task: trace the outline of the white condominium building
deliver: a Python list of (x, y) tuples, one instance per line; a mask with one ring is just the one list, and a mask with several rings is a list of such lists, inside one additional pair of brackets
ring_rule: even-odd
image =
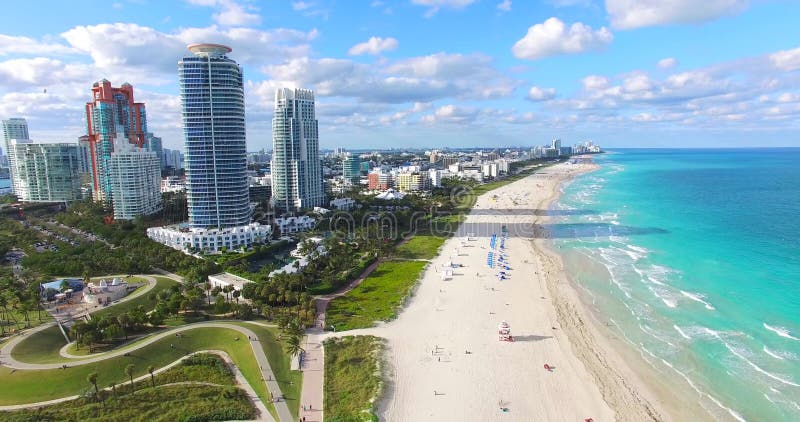
[(80, 188), (78, 144), (74, 143), (34, 143), (30, 140), (11, 139), (9, 143), (10, 148), (9, 152), (13, 190), (21, 202), (54, 202), (71, 201), (79, 199), (81, 194)]
[(162, 209), (160, 186), (161, 176), (161, 169), (160, 160), (156, 152), (143, 149), (129, 143), (124, 138), (118, 137), (115, 142), (115, 151), (111, 153), (110, 168), (110, 176), (114, 214), (114, 218), (120, 220), (131, 220), (138, 216), (154, 214)]
[(315, 105), (314, 94), (312, 90), (283, 88), (276, 90), (273, 119), (273, 154), (271, 166), (272, 182), (272, 195), (274, 206), (280, 211), (294, 211), (326, 205), (321, 162), (319, 154), (319, 145), (318, 122), (315, 117)]

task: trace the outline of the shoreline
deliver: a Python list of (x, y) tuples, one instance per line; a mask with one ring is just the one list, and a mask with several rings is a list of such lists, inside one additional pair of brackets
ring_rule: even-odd
[[(531, 249), (544, 273), (545, 283), (553, 299), (552, 304), (557, 314), (560, 325), (567, 335), (571, 347), (578, 358), (592, 375), (606, 402), (614, 411), (616, 420), (672, 420), (665, 415), (674, 414), (672, 404), (658, 399), (663, 397), (652, 389), (651, 385), (643, 380), (639, 371), (635, 371), (625, 353), (612, 345), (608, 333), (602, 333), (595, 313), (582, 298), (578, 285), (566, 273), (561, 255), (555, 250), (549, 235), (545, 235), (531, 241)], [(577, 177), (599, 169), (599, 165), (592, 163), (590, 167), (562, 179), (553, 186), (549, 196), (543, 199), (537, 208), (549, 210), (552, 205), (560, 199), (563, 187)], [(535, 216), (534, 223), (538, 225), (552, 221), (553, 217), (549, 215)]]
[[(573, 341), (574, 333), (594, 334), (583, 326), (583, 318), (574, 310), (581, 306), (574, 292), (568, 301), (559, 290), (551, 291), (551, 286), (567, 283), (565, 277), (545, 276), (544, 265), (554, 258), (543, 253), (530, 238), (544, 236), (534, 225), (542, 220), (543, 206), (556, 199), (561, 184), (583, 172), (595, 169), (595, 165), (562, 163), (545, 169), (480, 196), (456, 235), (448, 239), (426, 269), (397, 319), (372, 328), (337, 334), (355, 335), (369, 334), (387, 338), (386, 379), (376, 412), (382, 420), (403, 421), (436, 420), (514, 420), (535, 415), (542, 420), (664, 420), (660, 413), (639, 394), (640, 384), (609, 375), (597, 376), (587, 355), (608, 363), (604, 354), (594, 353), (592, 348)], [(505, 224), (510, 228), (507, 244), (511, 277), (500, 281), (486, 264), (490, 233), (499, 233)], [(507, 320), (513, 327), (514, 343), (498, 342), (497, 323)], [(456, 265), (453, 277), (443, 278), (438, 270), (452, 263)], [(549, 364), (553, 370), (542, 370), (542, 364)], [(577, 320), (582, 330), (572, 328)], [(565, 305), (572, 313), (563, 311)]]
[[(598, 383), (607, 384), (611, 381), (610, 392), (628, 390), (626, 399), (622, 400), (613, 393), (608, 399), (619, 403), (611, 408), (626, 407), (631, 400), (658, 420), (717, 420), (714, 413), (703, 405), (703, 399), (710, 396), (705, 392), (697, 391), (693, 385), (688, 385), (667, 367), (660, 367), (649, 360), (635, 345), (620, 337), (620, 333), (613, 329), (613, 323), (605, 322), (612, 318), (592, 305), (592, 293), (584, 288), (565, 271), (562, 256), (557, 250), (553, 240), (545, 238), (533, 241), (535, 253), (543, 260), (548, 260), (556, 275), (548, 279), (548, 287), (554, 296), (560, 295), (563, 302), (559, 314), (560, 318), (573, 320), (566, 324), (574, 329), (569, 335), (571, 344), (581, 343), (583, 348), (593, 352), (579, 357), (590, 370)], [(548, 209), (560, 199), (562, 192), (557, 186), (543, 206)], [(600, 169), (596, 164), (594, 169), (576, 175), (561, 182), (561, 187), (583, 174)], [(537, 223), (550, 222), (555, 218), (547, 215), (537, 218)], [(730, 413), (730, 409), (718, 403), (711, 397), (711, 402), (721, 410)], [(606, 268), (599, 266), (604, 278), (612, 277)]]

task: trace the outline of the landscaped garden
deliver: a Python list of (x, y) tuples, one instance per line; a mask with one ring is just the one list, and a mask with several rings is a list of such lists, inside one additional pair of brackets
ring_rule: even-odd
[(324, 396), (325, 421), (378, 421), (375, 413), (378, 399), (381, 391), (381, 358), (384, 347), (381, 339), (373, 336), (353, 336), (355, 337), (332, 338), (324, 342), (325, 352)]
[(326, 315), (326, 328), (333, 327), (338, 331), (371, 327), (377, 321), (388, 321), (395, 318), (404, 301), (409, 294), (427, 263), (420, 261), (387, 261), (381, 263), (372, 273), (355, 288), (344, 296), (336, 298), (330, 302)]
[(433, 259), (437, 254), (439, 249), (443, 244), (445, 242), (446, 238), (442, 236), (424, 235), (416, 235), (405, 243), (397, 247), (395, 251), (395, 256), (406, 259)]
[(108, 385), (101, 384), (98, 373), (94, 379), (98, 388), (92, 382), (92, 374), (88, 375), (82, 387), (82, 398), (41, 408), (0, 413), (0, 419), (14, 421), (61, 421), (65, 420), (96, 421), (173, 420), (242, 420), (255, 418), (256, 410), (243, 391), (235, 387), (235, 380), (232, 373), (221, 358), (207, 354), (198, 354), (185, 359), (181, 364), (161, 373), (135, 383), (132, 395), (130, 384), (126, 383), (104, 390)]

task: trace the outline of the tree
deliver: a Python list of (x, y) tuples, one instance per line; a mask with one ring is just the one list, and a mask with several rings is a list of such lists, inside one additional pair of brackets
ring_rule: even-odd
[(149, 372), (151, 379), (151, 383), (153, 388), (155, 388), (154, 375), (154, 367), (151, 365), (147, 367), (147, 371)]
[(124, 369), (125, 374), (129, 377), (130, 381), (131, 391), (132, 393), (134, 391), (133, 376), (135, 365), (133, 364), (128, 364)]
[(87, 382), (88, 382), (94, 386), (95, 392), (95, 399), (98, 400), (99, 398), (99, 392), (98, 388), (97, 383), (98, 374), (95, 372), (93, 372), (87, 375)]
[(286, 344), (286, 349), (288, 353), (292, 356), (296, 355), (303, 351), (301, 344), (301, 336), (290, 335), (287, 339)]

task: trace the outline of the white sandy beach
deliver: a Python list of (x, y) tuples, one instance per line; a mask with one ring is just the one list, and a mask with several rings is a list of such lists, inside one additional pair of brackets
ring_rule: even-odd
[[(647, 389), (631, 374), (616, 369), (622, 360), (617, 356), (609, 356), (608, 347), (597, 347), (604, 340), (583, 323), (586, 319), (574, 292), (561, 271), (558, 257), (546, 251), (543, 244), (533, 243), (534, 223), (541, 223), (549, 203), (556, 197), (561, 181), (594, 168), (591, 164), (560, 164), (481, 196), (458, 236), (448, 240), (426, 271), (414, 295), (396, 320), (376, 328), (354, 331), (349, 334), (369, 333), (388, 339), (387, 378), (380, 414), (382, 421), (476, 421), (513, 420), (520, 421), (651, 420), (663, 419), (640, 394)], [(509, 232), (506, 248), (510, 268), (508, 280), (497, 280), (498, 269), (488, 268), (489, 236), (495, 232), (500, 238), (502, 225), (507, 225)], [(511, 326), (514, 342), (498, 341), (498, 324), (505, 319)], [(461, 265), (450, 280), (441, 280), (441, 268), (450, 261)], [(467, 233), (476, 233), (475, 240), (467, 240)], [(545, 363), (555, 368), (551, 373), (544, 369)], [(543, 233), (537, 229), (535, 237), (544, 237)]]

